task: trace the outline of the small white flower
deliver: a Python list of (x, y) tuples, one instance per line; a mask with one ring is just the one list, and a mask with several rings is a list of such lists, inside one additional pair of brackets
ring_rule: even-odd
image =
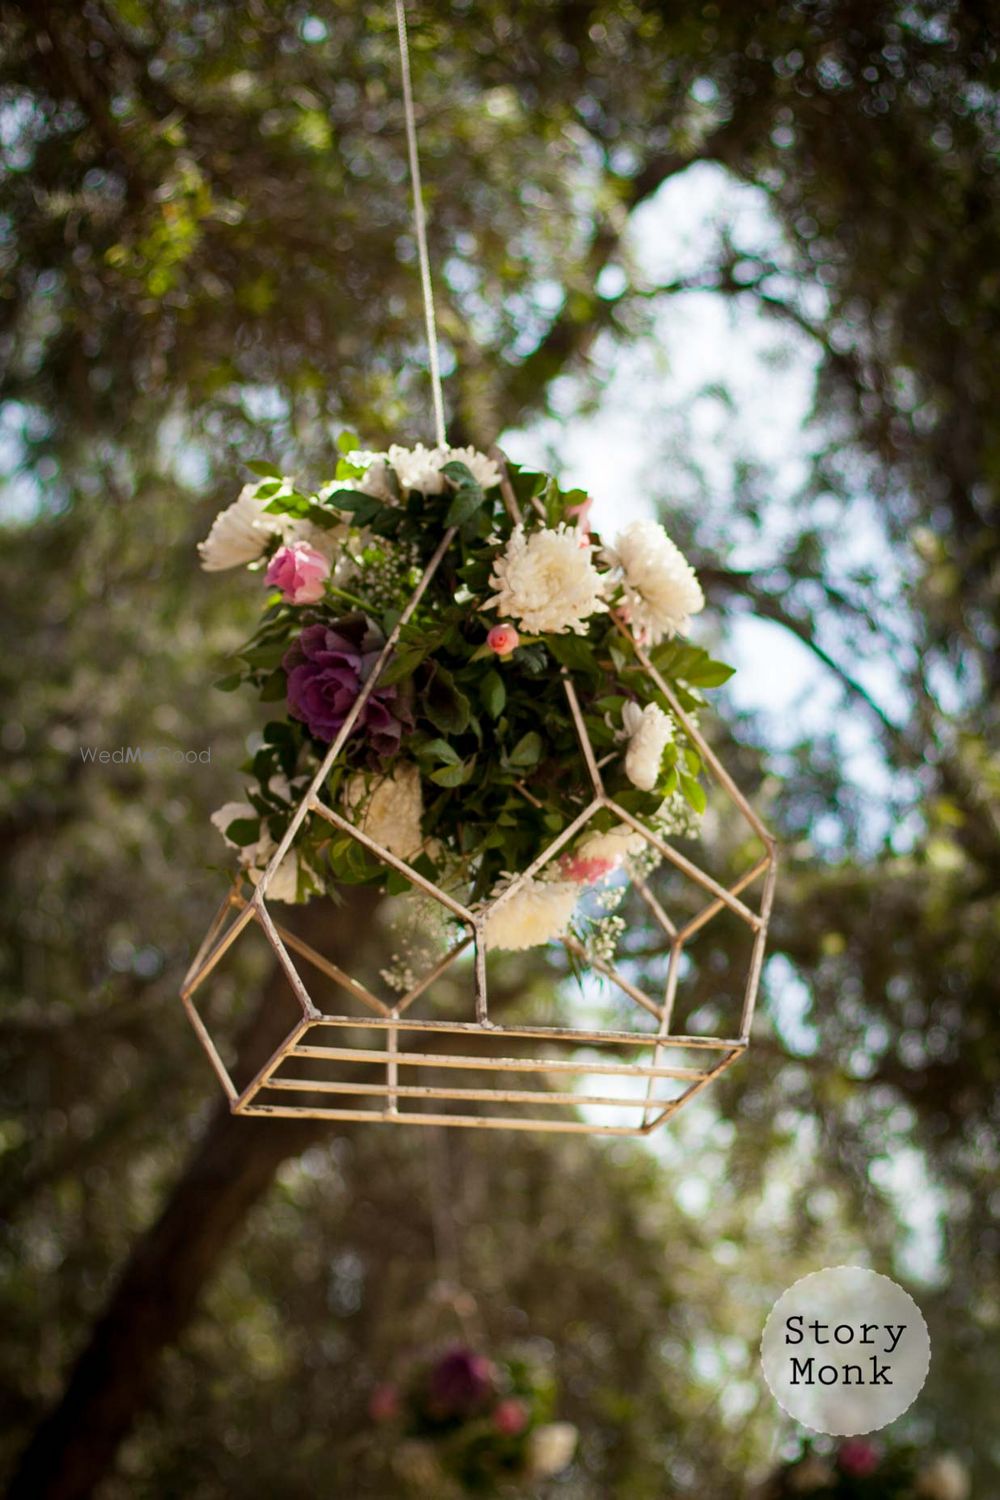
[(440, 449), (429, 450), (419, 442), (412, 450), (398, 445), (391, 445), (386, 456), (395, 473), (403, 491), (416, 490), (425, 494), (438, 494), (444, 490), (447, 481), (441, 471), (445, 459)]
[(543, 945), (563, 935), (569, 925), (580, 893), (578, 885), (570, 881), (545, 882), (531, 879), (497, 909), (488, 912), (486, 923), (486, 939), (488, 947), (515, 951)]
[(266, 501), (256, 497), (257, 484), (251, 484), (244, 487), (236, 501), (216, 515), (207, 538), (197, 546), (204, 571), (220, 571), (255, 561), (262, 555), (271, 536), (285, 532), (287, 517), (265, 512)]
[(541, 1425), (530, 1432), (527, 1444), (527, 1464), (529, 1475), (534, 1478), (545, 1478), (555, 1475), (567, 1467), (572, 1460), (578, 1441), (578, 1432), (575, 1425), (565, 1422)]
[(916, 1494), (923, 1500), (967, 1500), (971, 1493), (971, 1480), (965, 1467), (955, 1455), (943, 1454), (932, 1459), (920, 1472), (917, 1479)]
[(704, 607), (704, 595), (695, 573), (661, 525), (648, 519), (640, 519), (629, 524), (616, 538), (615, 546), (604, 550), (604, 560), (621, 571), (624, 613), (641, 642), (652, 645), (687, 630), (690, 617)]
[(503, 553), (495, 558), (489, 584), (499, 592), (486, 602), (489, 608), (497, 607), (504, 618), (515, 619), (528, 633), (586, 633), (588, 617), (607, 608), (602, 599), (603, 579), (592, 563), (593, 548), (589, 544), (581, 546), (578, 529), (561, 524), (556, 528), (543, 528), (526, 534), (522, 524), (515, 527)]
[(653, 790), (658, 780), (664, 750), (674, 737), (672, 720), (655, 704), (649, 703), (642, 710), (635, 702), (625, 703), (622, 712), (623, 730), (628, 739), (625, 763), (626, 774), (633, 785), (644, 791)]
[(499, 485), (501, 477), (500, 470), (495, 461), (488, 456), (471, 447), (451, 448), (446, 445), (435, 450), (441, 457), (442, 465), (451, 462), (459, 462), (465, 465), (482, 489), (486, 490)]
[(421, 821), (423, 809), (420, 771), (413, 763), (398, 763), (390, 774), (373, 781), (360, 772), (349, 778), (344, 788), (343, 799), (353, 822), (368, 836), (401, 859), (408, 859), (419, 851), (422, 841)]

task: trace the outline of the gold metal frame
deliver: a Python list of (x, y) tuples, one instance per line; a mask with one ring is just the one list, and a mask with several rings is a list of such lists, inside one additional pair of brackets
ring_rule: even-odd
[[(455, 528), (447, 530), (358, 697), (316, 772), (265, 871), (248, 899), (238, 888), (227, 897), (192, 962), (180, 993), (184, 1006), (236, 1114), (636, 1136), (653, 1133), (746, 1051), (763, 961), (777, 868), (775, 841), (625, 624), (617, 619), (617, 628), (632, 641), (638, 661), (663, 696), (721, 794), (734, 806), (764, 850), (762, 858), (730, 885), (723, 885), (615, 802), (605, 789), (570, 674), (564, 668), (562, 681), (594, 794), (586, 807), (499, 896), (468, 908), (322, 802), (319, 794), (400, 637), (453, 540)], [(667, 974), (661, 999), (649, 995), (611, 964), (589, 959), (589, 965), (634, 1002), (637, 1018), (652, 1016), (656, 1028), (616, 1030), (498, 1024), (489, 1018), (486, 929), (487, 917), (541, 870), (603, 808), (636, 832), (708, 899), (684, 925), (674, 923), (644, 879), (634, 884), (668, 941)], [(465, 937), (392, 1006), (274, 919), (264, 899), (270, 882), (307, 817), (320, 816), (446, 908), (465, 928)], [(250, 1083), (238, 1089), (194, 1001), (195, 994), (251, 922), (263, 932), (285, 973), (302, 1017)], [(730, 1038), (677, 1034), (670, 1028), (686, 942), (722, 911), (730, 912), (750, 929), (752, 943), (737, 1035)], [(422, 1020), (409, 1014), (411, 1006), (471, 944), (474, 955), (475, 1021)], [(369, 1015), (325, 1014), (314, 1005), (292, 953), (350, 994)], [(582, 1078), (641, 1085), (630, 1097), (566, 1086)], [(504, 502), (515, 520), (521, 516), (498, 449), (493, 451), (502, 469)], [(579, 942), (568, 936), (563, 945), (574, 958), (588, 962)], [(505, 1086), (511, 1074), (533, 1077), (535, 1088)], [(517, 1106), (501, 1114), (471, 1112), (472, 1105)], [(762, 882), (757, 910), (742, 897)], [(325, 1101), (337, 1097), (358, 1102), (336, 1106)], [(613, 1110), (611, 1123), (594, 1116)], [(518, 1113), (526, 1105), (544, 1113)], [(500, 1043), (513, 1055), (497, 1054)]]

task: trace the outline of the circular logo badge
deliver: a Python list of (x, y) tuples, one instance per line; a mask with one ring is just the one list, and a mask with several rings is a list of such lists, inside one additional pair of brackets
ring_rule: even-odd
[(910, 1295), (889, 1278), (861, 1267), (843, 1266), (824, 1269), (800, 1279), (777, 1300), (765, 1324), (761, 1342), (761, 1358), (765, 1378), (776, 1401), (793, 1419), (814, 1430), (837, 1436), (851, 1436), (875, 1431), (894, 1421), (911, 1405), (925, 1382), (930, 1362), (930, 1339), (922, 1314)]

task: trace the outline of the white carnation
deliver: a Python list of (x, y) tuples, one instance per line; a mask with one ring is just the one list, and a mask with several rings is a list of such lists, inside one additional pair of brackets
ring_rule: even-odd
[(567, 1421), (541, 1425), (530, 1432), (527, 1444), (527, 1469), (532, 1478), (545, 1478), (555, 1475), (567, 1467), (572, 1460), (578, 1441), (578, 1430)]
[(625, 765), (626, 774), (633, 785), (644, 791), (651, 791), (658, 782), (663, 753), (673, 737), (672, 720), (655, 704), (649, 703), (641, 710), (636, 703), (629, 702), (622, 708), (623, 731), (628, 737)]
[(956, 1456), (951, 1454), (943, 1454), (932, 1459), (920, 1472), (917, 1479), (916, 1494), (923, 1500), (967, 1500), (971, 1493), (971, 1481), (966, 1468)]
[(569, 925), (580, 893), (578, 885), (570, 881), (544, 882), (529, 879), (516, 893), (486, 916), (486, 939), (488, 947), (515, 951), (543, 945), (562, 936)]
[(647, 519), (631, 522), (616, 538), (615, 547), (606, 549), (603, 555), (610, 564), (620, 570), (624, 587), (623, 604), (627, 618), (641, 641), (653, 645), (688, 629), (689, 617), (704, 608), (704, 596), (694, 571), (660, 524)]
[(488, 456), (471, 447), (451, 448), (446, 445), (435, 450), (441, 457), (442, 463), (459, 462), (465, 465), (481, 488), (486, 490), (499, 485), (501, 477), (500, 470), (495, 461)]
[(421, 822), (423, 807), (420, 772), (416, 765), (409, 763), (398, 763), (390, 774), (373, 782), (361, 772), (349, 778), (344, 789), (344, 802), (354, 823), (373, 840), (401, 859), (409, 859), (420, 849), (422, 838)]
[(530, 633), (586, 633), (588, 617), (607, 608), (602, 599), (603, 580), (592, 563), (592, 546), (581, 544), (579, 531), (562, 523), (556, 528), (544, 528), (526, 534), (522, 525), (516, 526), (503, 553), (495, 558), (489, 584), (498, 591), (487, 603), (487, 607), (497, 607), (504, 618), (517, 620)]
[(265, 508), (269, 501), (257, 499), (257, 484), (244, 486), (236, 501), (216, 515), (207, 539), (197, 545), (202, 568), (207, 571), (220, 571), (252, 562), (262, 555), (271, 536), (284, 533), (287, 517), (266, 513)]
[(395, 472), (403, 491), (416, 490), (425, 494), (438, 494), (444, 490), (447, 481), (441, 471), (446, 460), (441, 449), (429, 449), (418, 443), (412, 450), (398, 445), (391, 445), (387, 454), (388, 462)]

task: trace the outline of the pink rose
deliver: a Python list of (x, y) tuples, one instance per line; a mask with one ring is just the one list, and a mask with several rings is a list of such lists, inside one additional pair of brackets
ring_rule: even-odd
[(509, 657), (519, 645), (519, 634), (512, 624), (502, 623), (491, 628), (487, 637), (487, 644), (499, 657)]
[(369, 1415), (372, 1420), (379, 1423), (391, 1421), (399, 1414), (400, 1406), (400, 1399), (397, 1386), (387, 1383), (376, 1386), (372, 1391), (369, 1399), (368, 1408)]
[(862, 1478), (870, 1475), (878, 1469), (880, 1462), (880, 1454), (875, 1445), (862, 1438), (849, 1440), (840, 1447), (837, 1457), (838, 1465), (844, 1473), (854, 1477)]
[(505, 1436), (516, 1436), (525, 1430), (529, 1420), (527, 1408), (521, 1400), (514, 1398), (507, 1398), (498, 1403), (493, 1412), (492, 1419), (495, 1430)]
[(301, 541), (281, 546), (272, 558), (265, 575), (267, 583), (280, 589), (286, 601), (296, 605), (317, 603), (324, 595), (326, 581), (331, 571), (331, 564), (323, 554), (309, 544)]

